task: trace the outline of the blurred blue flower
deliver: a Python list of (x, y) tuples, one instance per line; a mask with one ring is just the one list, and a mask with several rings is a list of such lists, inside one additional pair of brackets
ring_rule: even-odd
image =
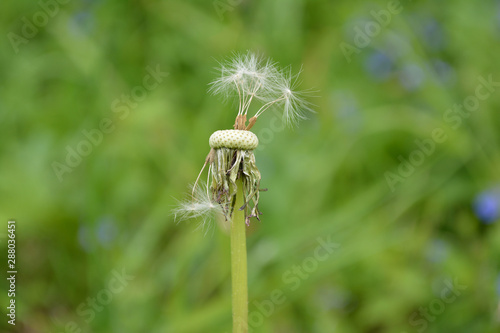
[(118, 229), (116, 223), (113, 218), (108, 216), (104, 216), (98, 220), (96, 225), (80, 224), (78, 229), (77, 236), (78, 242), (83, 249), (87, 252), (93, 251), (96, 247), (98, 243), (105, 247), (109, 247), (113, 242), (115, 240), (118, 233)]
[(113, 242), (116, 237), (117, 233), (117, 229), (116, 225), (114, 221), (111, 217), (103, 217), (98, 221), (97, 232), (97, 236), (98, 240), (103, 246), (107, 247)]
[(437, 51), (442, 50), (445, 46), (445, 36), (441, 25), (438, 21), (433, 18), (426, 18), (423, 22), (421, 33), (424, 41), (428, 48), (433, 51)]
[(390, 56), (383, 52), (379, 51), (375, 51), (368, 56), (365, 61), (365, 67), (368, 73), (375, 79), (381, 81), (388, 79), (394, 71), (394, 61)]
[(78, 35), (82, 32), (85, 33), (91, 33), (93, 30), (95, 25), (94, 22), (94, 17), (92, 13), (86, 10), (82, 10), (75, 13), (72, 18), (69, 22), (69, 27), (73, 34)]
[(500, 189), (495, 189), (482, 192), (476, 198), (473, 205), (474, 210), (476, 215), (482, 222), (486, 224), (490, 224), (496, 221), (500, 216)]
[(412, 13), (409, 18), (412, 26), (417, 33), (422, 42), (423, 46), (428, 50), (432, 52), (436, 52), (444, 49), (446, 45), (446, 38), (445, 31), (441, 25), (440, 21), (430, 16), (427, 13), (420, 12), (416, 13)]
[(425, 77), (424, 73), (422, 69), (419, 65), (412, 63), (408, 64), (405, 64), (401, 69), (399, 73), (399, 80), (401, 84), (405, 89), (409, 91), (413, 91), (417, 89), (421, 86), (424, 81)]
[(432, 62), (432, 66), (437, 75), (437, 76), (441, 82), (446, 83), (452, 83), (454, 82), (456, 77), (454, 68), (451, 65), (444, 61), (440, 59), (433, 59)]

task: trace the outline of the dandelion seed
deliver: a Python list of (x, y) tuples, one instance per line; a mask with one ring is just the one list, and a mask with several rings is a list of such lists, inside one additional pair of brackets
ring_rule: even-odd
[(305, 112), (314, 112), (311, 104), (305, 98), (311, 91), (304, 91), (300, 92), (295, 89), (299, 83), (298, 78), (299, 74), (293, 75), (290, 68), (280, 71), (280, 72), (274, 76), (275, 80), (273, 90), (275, 95), (257, 112), (256, 117), (257, 117), (270, 107), (275, 105), (283, 108), (283, 119), (287, 125), (295, 125), (300, 119), (306, 119)]
[(177, 222), (193, 219), (200, 219), (200, 228), (205, 229), (209, 229), (211, 225), (210, 223), (216, 215), (222, 215), (221, 205), (212, 198), (211, 193), (207, 184), (200, 184), (191, 186), (192, 193), (189, 199), (179, 202), (177, 208), (173, 209), (174, 218)]

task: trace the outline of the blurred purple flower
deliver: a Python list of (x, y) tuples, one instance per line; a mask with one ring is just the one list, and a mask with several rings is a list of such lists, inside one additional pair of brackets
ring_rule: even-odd
[(385, 53), (380, 51), (375, 51), (368, 56), (365, 61), (365, 67), (368, 73), (375, 79), (379, 81), (384, 81), (390, 77), (394, 70), (394, 62), (392, 58)]
[(476, 198), (473, 205), (474, 210), (476, 215), (482, 222), (486, 224), (490, 224), (496, 221), (500, 216), (500, 189), (495, 189), (482, 192)]

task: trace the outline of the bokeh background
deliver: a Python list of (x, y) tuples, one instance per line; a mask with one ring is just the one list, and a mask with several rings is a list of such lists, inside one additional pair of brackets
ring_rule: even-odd
[[(500, 149), (500, 84), (483, 85), (481, 78), (499, 83), (500, 1), (373, 1), (236, 1), (54, 1), (7, 1), (1, 7), (0, 90), (0, 194), (1, 288), (1, 331), (15, 331), (7, 323), (6, 243), (8, 218), (17, 220), (17, 332), (157, 332), (190, 333), (231, 331), (229, 238), (217, 225), (201, 231), (198, 221), (175, 224), (171, 211), (196, 177), (209, 150), (208, 138), (215, 130), (232, 128), (236, 105), (207, 94), (208, 83), (217, 77), (216, 63), (236, 52), (255, 51), (302, 72), (301, 88), (314, 90), (315, 113), (294, 129), (283, 128), (277, 116), (271, 112), (261, 118), (254, 129), (262, 143), (255, 156), (268, 192), (261, 194), (262, 222), (253, 222), (248, 238), (248, 256), (251, 332), (398, 332), (497, 332), (499, 328), (500, 258)], [(338, 244), (325, 260), (316, 260), (315, 251), (322, 241)], [(454, 106), (469, 102), (473, 111), (453, 111)], [(436, 128), (446, 138), (439, 142), (432, 140)], [(279, 304), (270, 300), (276, 291), (282, 294)], [(129, 277), (117, 285), (116, 274)], [(151, 71), (157, 71), (157, 84), (150, 79)]]

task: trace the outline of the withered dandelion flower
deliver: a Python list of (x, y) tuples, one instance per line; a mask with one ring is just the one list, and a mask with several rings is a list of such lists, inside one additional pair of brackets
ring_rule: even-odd
[[(200, 172), (193, 186), (190, 201), (182, 202), (174, 212), (176, 219), (181, 220), (192, 218), (201, 218), (203, 227), (210, 218), (212, 212), (220, 213), (230, 222), (233, 320), (233, 333), (244, 333), (248, 332), (248, 304), (245, 224), (249, 225), (251, 217), (260, 218), (259, 204), (261, 175), (257, 167), (253, 151), (258, 147), (258, 137), (250, 131), (262, 114), (270, 108), (278, 108), (282, 110), (284, 123), (292, 125), (305, 118), (305, 113), (312, 110), (309, 103), (304, 99), (304, 92), (296, 92), (297, 76), (292, 75), (290, 69), (279, 69), (275, 63), (249, 52), (242, 55), (236, 54), (220, 67), (220, 77), (211, 83), (210, 91), (214, 94), (221, 94), (225, 99), (238, 94), (238, 110), (232, 129), (215, 131), (209, 138), (210, 151)], [(251, 117), (247, 118), (252, 102), (261, 103), (260, 107)], [(201, 175), (208, 165), (208, 177), (206, 182), (200, 182)]]
[[(283, 113), (283, 121), (289, 125), (296, 124), (300, 119), (304, 119), (307, 112), (312, 111), (311, 104), (303, 98), (308, 93), (294, 91), (297, 84), (297, 76), (291, 74), (290, 68), (279, 69), (276, 63), (249, 52), (245, 54), (236, 54), (227, 61), (220, 64), (220, 77), (212, 82), (209, 91), (214, 94), (222, 95), (226, 99), (235, 94), (238, 95), (238, 110), (232, 130), (219, 130), (212, 134), (209, 140), (211, 149), (192, 189), (191, 202), (183, 202), (174, 212), (178, 220), (200, 217), (206, 222), (207, 214), (213, 211), (221, 211), (226, 219), (230, 222), (234, 208), (244, 211), (246, 224), (250, 224), (250, 218), (254, 217), (258, 219), (261, 214), (258, 208), (261, 176), (256, 164), (253, 151), (258, 145), (258, 137), (250, 131), (258, 119), (264, 112), (272, 107), (281, 109)], [(236, 195), (238, 191), (237, 180), (241, 180), (243, 195), (243, 206), (235, 207)], [(208, 166), (207, 192), (199, 191), (205, 185), (199, 185), (199, 181), (206, 166)], [(260, 108), (255, 112), (253, 116), (247, 119), (250, 106), (253, 101), (261, 104)]]

